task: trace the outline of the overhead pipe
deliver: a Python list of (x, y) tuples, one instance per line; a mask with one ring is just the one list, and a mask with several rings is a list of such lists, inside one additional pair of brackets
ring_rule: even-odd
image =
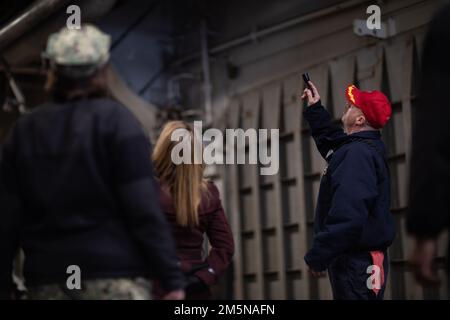
[(4, 49), (14, 41), (24, 34), (61, 7), (72, 1), (66, 0), (45, 0), (41, 1), (36, 1), (21, 14), (16, 18), (0, 30), (0, 50)]
[[(349, 0), (349, 1), (328, 7), (324, 9), (313, 12), (309, 14), (303, 15), (292, 19), (258, 31), (253, 31), (249, 34), (232, 40), (216, 46), (212, 48), (208, 51), (210, 55), (218, 54), (239, 46), (252, 42), (260, 38), (268, 36), (303, 23), (317, 19), (330, 14), (336, 13), (342, 10), (357, 6), (369, 1), (355, 0)], [(185, 64), (200, 57), (204, 53), (194, 53), (176, 61), (173, 65), (175, 67)]]

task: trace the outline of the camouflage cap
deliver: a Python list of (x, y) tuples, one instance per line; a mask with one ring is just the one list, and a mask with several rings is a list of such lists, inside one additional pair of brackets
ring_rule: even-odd
[(45, 54), (52, 62), (62, 66), (73, 67), (90, 65), (98, 67), (109, 61), (109, 50), (111, 41), (110, 36), (102, 32), (94, 26), (89, 24), (85, 24), (79, 29), (69, 29), (65, 27), (58, 32), (50, 35), (48, 39)]

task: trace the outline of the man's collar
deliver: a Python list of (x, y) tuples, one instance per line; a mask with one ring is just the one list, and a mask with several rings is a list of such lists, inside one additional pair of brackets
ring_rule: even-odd
[(334, 149), (347, 142), (353, 138), (365, 139), (380, 140), (381, 138), (381, 132), (378, 130), (368, 130), (364, 131), (360, 131), (352, 134), (346, 135), (348, 134), (344, 134), (336, 138), (326, 138), (331, 147), (329, 148)]
[(361, 131), (348, 135), (348, 137), (352, 137), (368, 139), (379, 139), (381, 138), (381, 134), (379, 130), (364, 130), (366, 131)]

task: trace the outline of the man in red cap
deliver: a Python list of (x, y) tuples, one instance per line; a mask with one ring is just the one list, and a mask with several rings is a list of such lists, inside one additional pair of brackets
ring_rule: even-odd
[(313, 83), (309, 81), (309, 87), (303, 91), (302, 99), (307, 99), (307, 107), (303, 113), (311, 128), (311, 133), (319, 151), (327, 162), (321, 181), (315, 217), (313, 245), (304, 257), (313, 277), (321, 277), (328, 271), (335, 299), (363, 299), (368, 300), (383, 299), (388, 270), (387, 248), (391, 245), (395, 236), (395, 226), (390, 211), (390, 181), (384, 146), (379, 129), (385, 125), (391, 116), (391, 106), (385, 95), (378, 91), (364, 92), (352, 85), (346, 89), (347, 105), (342, 118), (343, 127), (333, 124), (332, 116), (321, 104), (319, 94)]

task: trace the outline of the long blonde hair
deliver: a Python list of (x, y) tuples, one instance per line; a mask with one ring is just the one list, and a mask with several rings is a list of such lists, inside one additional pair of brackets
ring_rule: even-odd
[(159, 178), (161, 185), (166, 186), (170, 192), (174, 200), (177, 224), (191, 227), (199, 225), (199, 221), (198, 212), (202, 197), (207, 191), (207, 182), (204, 178), (204, 164), (190, 164), (181, 163), (177, 165), (173, 162), (171, 157), (172, 149), (177, 145), (178, 141), (171, 141), (171, 136), (174, 131), (178, 129), (186, 129), (190, 134), (192, 146), (191, 151), (195, 150), (193, 146), (195, 137), (193, 129), (188, 123), (181, 121), (168, 121), (165, 125), (156, 143), (152, 157), (157, 177)]

